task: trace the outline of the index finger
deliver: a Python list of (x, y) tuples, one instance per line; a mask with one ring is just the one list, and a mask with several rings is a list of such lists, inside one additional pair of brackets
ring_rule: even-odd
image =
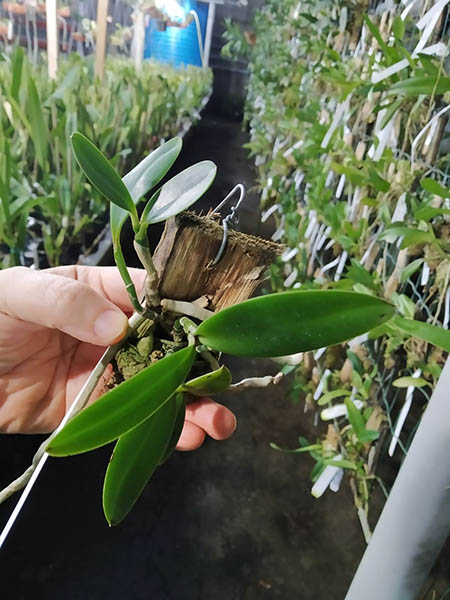
[[(46, 269), (45, 272), (66, 277), (88, 285), (101, 295), (112, 302), (123, 311), (128, 313), (133, 312), (133, 307), (118, 269), (115, 267), (98, 267), (77, 265), (75, 266), (65, 266)], [(136, 288), (138, 298), (140, 298), (146, 274), (144, 269), (130, 268), (128, 270)]]

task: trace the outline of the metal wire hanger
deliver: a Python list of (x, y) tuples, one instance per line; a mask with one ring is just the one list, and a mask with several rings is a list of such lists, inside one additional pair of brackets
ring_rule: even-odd
[(228, 238), (228, 231), (230, 227), (237, 228), (239, 223), (239, 219), (237, 213), (240, 206), (245, 197), (246, 190), (243, 184), (237, 184), (218, 205), (213, 212), (218, 213), (229, 200), (239, 191), (239, 198), (236, 205), (232, 206), (229, 214), (222, 219), (223, 237), (217, 254), (212, 263), (213, 266), (217, 264), (222, 257)]

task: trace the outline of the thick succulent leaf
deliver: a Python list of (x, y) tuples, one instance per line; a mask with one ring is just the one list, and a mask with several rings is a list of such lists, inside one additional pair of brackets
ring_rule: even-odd
[(227, 367), (222, 366), (218, 369), (186, 382), (179, 389), (182, 391), (195, 395), (201, 396), (210, 395), (224, 391), (231, 385), (232, 377), (230, 372)]
[(399, 316), (395, 316), (392, 322), (396, 326), (403, 331), (413, 336), (430, 343), (443, 349), (450, 353), (450, 331), (441, 327), (411, 319), (406, 319)]
[[(124, 176), (122, 180), (129, 192), (134, 203), (137, 204), (141, 198), (163, 178), (175, 161), (181, 151), (182, 145), (182, 138), (176, 137), (163, 144), (152, 152), (146, 157), (128, 173)], [(113, 239), (118, 240), (124, 223), (128, 217), (128, 212), (115, 205), (111, 205), (110, 216), (110, 220)]]
[(46, 452), (54, 456), (63, 456), (77, 454), (97, 448), (118, 438), (158, 411), (183, 382), (190, 370), (195, 356), (194, 347), (188, 347), (166, 357), (155, 364), (148, 367), (133, 377), (107, 393), (71, 420), (51, 442)]
[(176, 416), (175, 423), (171, 437), (168, 445), (160, 461), (160, 465), (161, 464), (168, 460), (168, 459), (174, 451), (182, 432), (184, 426), (186, 410), (186, 407), (183, 393), (178, 393), (176, 396)]
[(150, 200), (141, 217), (141, 222), (147, 224), (157, 223), (166, 220), (170, 217), (175, 215), (188, 208), (193, 204), (205, 193), (212, 183), (215, 177), (217, 169), (216, 165), (210, 161), (202, 161), (184, 170), (175, 176), (162, 186), (154, 195)]
[(95, 188), (102, 194), (113, 204), (133, 214), (137, 214), (136, 208), (128, 190), (117, 172), (106, 157), (96, 147), (90, 140), (79, 132), (74, 132), (71, 137), (72, 147), (78, 163), (86, 176)]
[(280, 293), (255, 298), (223, 310), (201, 323), (196, 332), (201, 342), (216, 350), (239, 356), (264, 357), (272, 357), (312, 350), (343, 342), (368, 331), (392, 317), (395, 308), (386, 302), (373, 296), (345, 291), (329, 291), (304, 291)]
[(159, 463), (171, 439), (176, 417), (177, 402), (173, 394), (170, 399), (154, 414), (129, 432), (119, 438), (112, 454), (105, 476), (103, 492), (103, 505), (105, 517), (110, 525), (116, 525), (126, 516), (140, 495)]
[(129, 172), (124, 176), (123, 181), (127, 188), (135, 204), (152, 188), (163, 178), (178, 157), (182, 147), (182, 139), (179, 137), (175, 137), (154, 150)]

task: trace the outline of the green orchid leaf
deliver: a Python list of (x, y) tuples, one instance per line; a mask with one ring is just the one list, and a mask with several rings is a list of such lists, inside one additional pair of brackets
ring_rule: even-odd
[[(127, 188), (134, 203), (137, 204), (142, 197), (164, 177), (177, 158), (182, 148), (182, 138), (176, 137), (163, 144), (152, 152), (121, 179)], [(122, 227), (128, 217), (128, 212), (116, 205), (111, 205), (110, 210), (110, 222), (113, 239), (117, 242), (119, 240)]]
[(191, 166), (175, 176), (162, 186), (153, 196), (145, 208), (140, 221), (145, 225), (156, 223), (166, 220), (170, 217), (175, 215), (188, 208), (193, 204), (205, 193), (212, 183), (216, 175), (217, 167), (213, 162), (206, 160)]
[(23, 69), (24, 56), (25, 54), (24, 49), (20, 46), (16, 46), (16, 47), (12, 56), (11, 61), (12, 80), (11, 85), (11, 95), (17, 102), (19, 99), (19, 94), (21, 86), (22, 75)]
[(450, 331), (441, 327), (411, 319), (406, 319), (399, 316), (395, 316), (392, 321), (394, 325), (404, 332), (410, 335), (430, 343), (449, 352), (450, 352)]
[(344, 401), (347, 409), (348, 419), (352, 427), (355, 434), (360, 442), (364, 443), (368, 443), (378, 438), (379, 434), (376, 430), (370, 430), (366, 429), (366, 425), (363, 417), (360, 411), (356, 406), (353, 401), (349, 398), (345, 398)]
[(200, 396), (210, 395), (224, 391), (231, 385), (232, 377), (230, 372), (227, 367), (223, 366), (218, 369), (184, 383), (179, 389), (182, 391), (187, 392), (193, 395)]
[(273, 294), (252, 299), (220, 311), (199, 325), (196, 334), (202, 343), (219, 351), (240, 356), (265, 357), (281, 356), (315, 349), (340, 343), (366, 332), (387, 320), (394, 314), (394, 307), (386, 302), (373, 296), (344, 291), (302, 291)]
[(406, 266), (402, 271), (400, 277), (401, 282), (404, 282), (410, 277), (420, 268), (424, 261), (424, 258), (420, 258), (413, 261)]
[(126, 186), (134, 202), (136, 203), (165, 176), (179, 155), (182, 148), (182, 139), (179, 137), (175, 137), (160, 146), (153, 151), (129, 172), (123, 178), (123, 182)]
[(195, 354), (193, 347), (188, 347), (162, 359), (155, 364), (148, 367), (110, 391), (71, 420), (51, 442), (46, 452), (54, 456), (64, 456), (82, 453), (102, 446), (116, 439), (138, 425), (160, 409), (182, 383), (191, 369)]
[(72, 146), (76, 159), (84, 173), (94, 187), (112, 203), (132, 214), (137, 216), (137, 211), (130, 194), (127, 188), (118, 174), (107, 158), (97, 148), (89, 139), (79, 132), (74, 132), (71, 137)]
[(47, 160), (49, 144), (48, 142), (49, 134), (48, 125), (45, 119), (46, 114), (42, 106), (34, 79), (30, 76), (28, 84), (28, 108), (29, 120), (31, 128), (33, 142), (36, 154), (36, 158), (39, 165), (44, 170)]
[(351, 394), (350, 390), (347, 390), (342, 388), (340, 389), (334, 390), (327, 392), (321, 396), (318, 400), (317, 404), (320, 406), (328, 404), (331, 400), (344, 396), (350, 396)]
[(450, 198), (450, 188), (442, 186), (438, 182), (431, 178), (423, 178), (420, 182), (421, 187), (425, 190), (440, 197), (445, 198)]
[(322, 449), (322, 445), (321, 444), (317, 444), (309, 445), (294, 449), (285, 449), (280, 447), (276, 444), (274, 443), (270, 443), (270, 447), (275, 450), (285, 453), (289, 453), (293, 454), (313, 451)]
[(427, 76), (419, 76), (402, 80), (395, 83), (387, 90), (387, 93), (403, 94), (407, 96), (432, 95), (432, 94), (441, 95), (450, 90), (450, 77), (441, 77), (437, 81), (437, 77)]
[(175, 423), (171, 437), (166, 449), (161, 459), (159, 464), (162, 464), (167, 461), (175, 449), (182, 432), (184, 426), (186, 410), (186, 407), (183, 393), (179, 393), (175, 395), (176, 401), (176, 414)]
[(430, 384), (424, 379), (419, 377), (405, 376), (406, 377), (401, 377), (392, 382), (393, 386), (398, 388), (417, 387), (423, 387)]
[(103, 490), (103, 505), (105, 517), (110, 525), (116, 525), (123, 520), (133, 506), (159, 464), (171, 438), (174, 427), (176, 415), (176, 397), (172, 396), (157, 412), (133, 429), (119, 438), (112, 454), (106, 473)]

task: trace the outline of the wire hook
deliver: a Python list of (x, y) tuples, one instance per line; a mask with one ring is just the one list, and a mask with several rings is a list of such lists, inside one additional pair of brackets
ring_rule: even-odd
[(237, 184), (218, 205), (213, 212), (215, 213), (219, 212), (222, 207), (239, 191), (239, 199), (235, 205), (231, 207), (231, 212), (226, 217), (222, 219), (223, 237), (217, 254), (212, 263), (212, 266), (216, 265), (222, 257), (226, 244), (228, 236), (228, 230), (231, 225), (237, 226), (238, 222), (237, 213), (240, 205), (245, 197), (245, 188), (243, 184)]

